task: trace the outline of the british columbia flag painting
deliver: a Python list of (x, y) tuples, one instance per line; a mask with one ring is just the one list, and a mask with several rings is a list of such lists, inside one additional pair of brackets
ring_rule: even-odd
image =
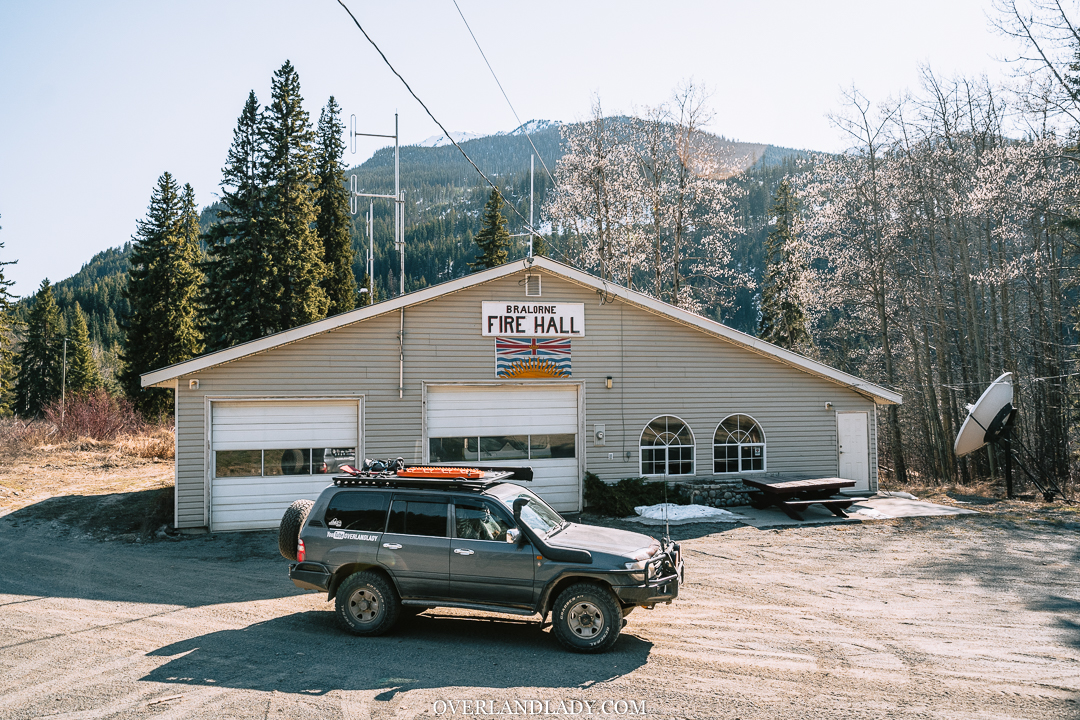
[(496, 378), (524, 378), (528, 379), (549, 378), (571, 378), (571, 340), (567, 338), (516, 338), (496, 337)]

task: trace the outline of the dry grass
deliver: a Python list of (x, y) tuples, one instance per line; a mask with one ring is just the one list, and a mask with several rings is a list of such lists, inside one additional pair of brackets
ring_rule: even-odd
[(40, 421), (24, 421), (17, 418), (5, 417), (0, 417), (0, 461), (11, 461), (31, 453), (37, 448), (46, 444), (51, 436), (56, 434), (56, 428), (52, 424)]
[(122, 436), (116, 440), (115, 444), (123, 454), (140, 458), (170, 460), (175, 458), (175, 441), (172, 427), (166, 425), (148, 426), (143, 434)]
[(165, 425), (146, 426), (143, 432), (122, 435), (110, 440), (99, 440), (87, 437), (61, 439), (54, 426), (44, 421), (28, 422), (0, 418), (0, 516), (58, 496), (103, 496), (171, 488), (173, 480), (174, 437), (172, 427)]
[[(1059, 523), (1074, 523), (1080, 520), (1080, 504), (1057, 497), (1053, 502), (1047, 502), (1033, 485), (1016, 483), (1016, 498), (1007, 499), (1003, 482), (994, 482), (985, 480), (964, 485), (916, 481), (902, 485), (886, 481), (881, 483), (881, 492), (907, 492), (922, 500), (938, 504), (973, 509), (981, 513), (993, 515), (1002, 521), (1025, 521)], [(1070, 491), (1070, 498), (1075, 499), (1075, 493)]]

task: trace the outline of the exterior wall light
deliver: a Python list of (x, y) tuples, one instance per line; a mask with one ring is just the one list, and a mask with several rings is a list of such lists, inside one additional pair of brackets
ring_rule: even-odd
[(612, 383), (613, 379), (612, 376), (607, 376), (606, 379), (606, 386), (607, 390), (612, 388)]

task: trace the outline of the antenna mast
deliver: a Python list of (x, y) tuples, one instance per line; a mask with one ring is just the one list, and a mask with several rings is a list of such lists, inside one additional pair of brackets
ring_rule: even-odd
[(529, 228), (530, 232), (529, 239), (529, 257), (533, 256), (534, 249), (533, 247), (534, 217), (534, 182), (535, 160), (535, 154), (532, 154), (530, 161), (530, 205)]
[[(395, 191), (393, 195), (358, 192), (356, 174), (350, 176), (350, 210), (354, 216), (357, 212), (357, 198), (362, 197), (388, 199), (394, 204), (394, 248), (400, 252), (400, 294), (404, 294), (404, 274), (405, 270), (403, 232), (403, 198), (400, 191), (399, 156), (400, 151), (398, 125), (398, 114), (395, 112), (395, 133), (391, 135), (386, 134), (364, 133), (356, 131), (356, 114), (350, 115), (350, 146), (352, 154), (356, 152), (356, 136), (394, 138), (394, 173)], [(369, 206), (369, 292), (373, 292), (373, 236), (372, 232), (373, 212), (373, 201)]]

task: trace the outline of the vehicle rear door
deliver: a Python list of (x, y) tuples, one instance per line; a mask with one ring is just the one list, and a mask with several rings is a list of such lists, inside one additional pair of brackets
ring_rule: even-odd
[(449, 525), (449, 503), (446, 497), (395, 493), (391, 504), (386, 530), (379, 543), (378, 561), (395, 577), (402, 598), (445, 598), (449, 592), (449, 562), (450, 548)]
[(450, 557), (450, 594), (456, 600), (530, 606), (534, 605), (534, 549), (527, 541), (522, 544), (506, 542), (507, 530), (515, 526), (505, 511), (495, 503), (476, 497), (454, 497), (454, 535)]
[(347, 563), (375, 564), (381, 536), (384, 530), (392, 493), (384, 490), (342, 489), (332, 496), (322, 517), (314, 520), (321, 520), (324, 527), (316, 528), (309, 522), (310, 531), (305, 539), (309, 558), (320, 560), (333, 570)]

